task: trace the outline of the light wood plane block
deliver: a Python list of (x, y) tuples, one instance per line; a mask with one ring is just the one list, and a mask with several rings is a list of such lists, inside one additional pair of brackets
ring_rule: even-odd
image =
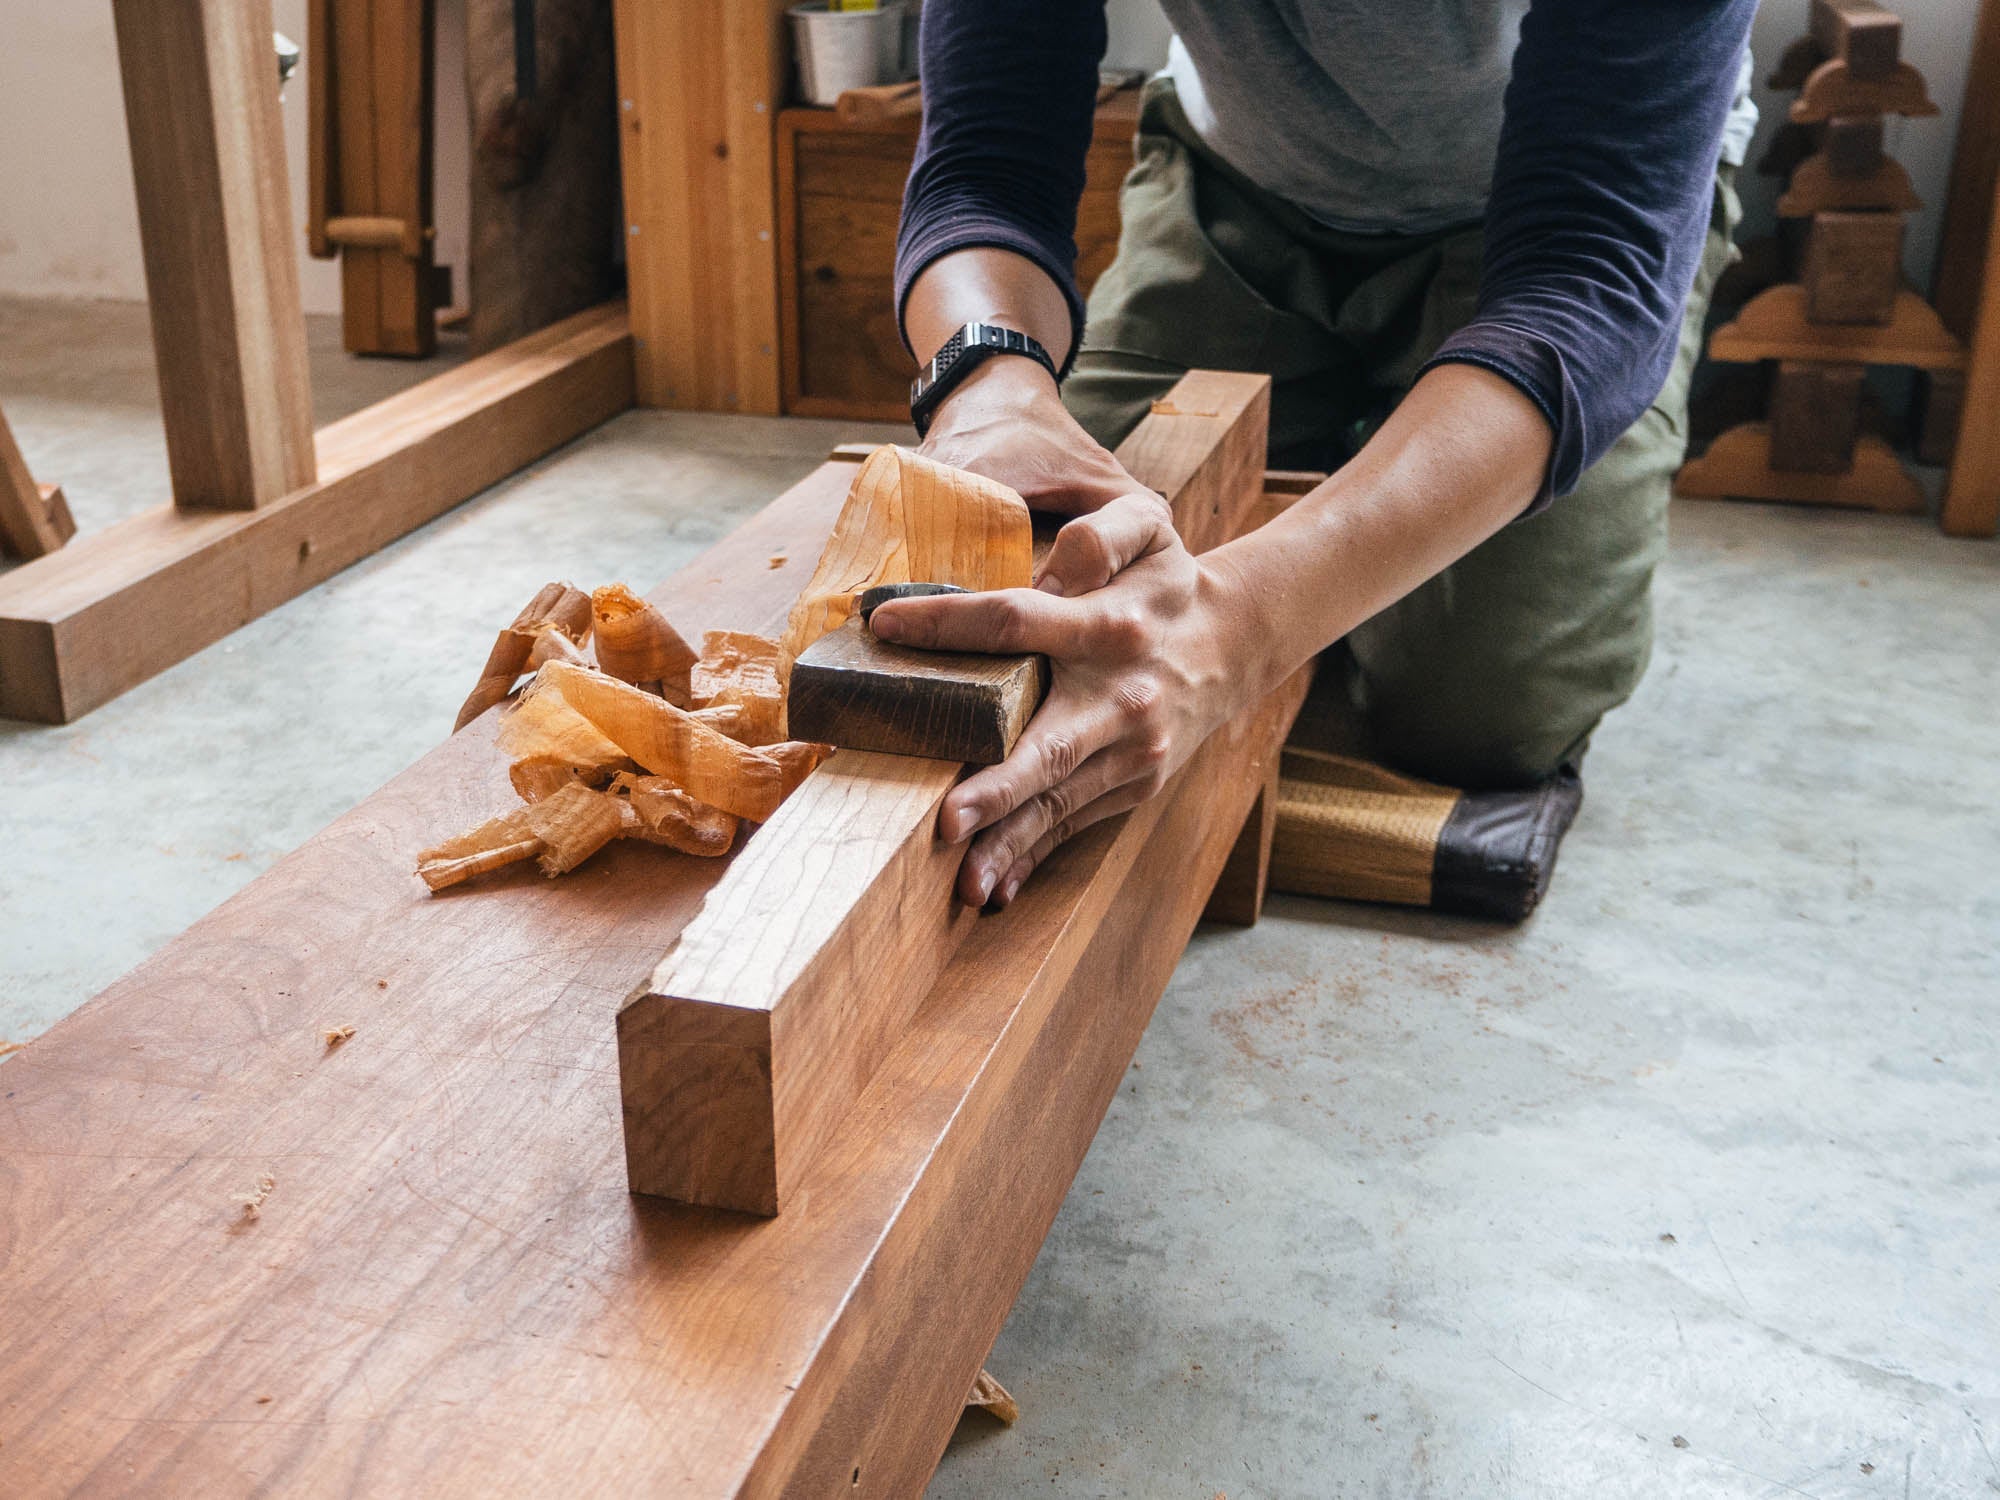
[[(488, 714), (448, 741), (5, 1064), (0, 1153), (7, 1177), (0, 1302), (35, 1314), (0, 1319), (0, 1495), (104, 1488), (164, 1496), (311, 1490), (470, 1498), (658, 1494), (692, 1497), (919, 1493), (1035, 1257), (1298, 706), (1302, 679), (1212, 737), (1161, 796), (1059, 848), (1006, 912), (978, 920), (781, 1216), (764, 1222), (626, 1193), (612, 1014), (683, 930), (727, 866), (624, 844), (553, 884), (530, 872), (437, 899), (411, 874), (417, 849), (516, 803)], [(853, 470), (828, 464), (654, 592), (683, 630), (782, 631), (799, 580), (768, 557), (815, 555), (833, 525)], [(239, 1203), (272, 1177), (254, 1221)], [(356, 1028), (328, 1053), (323, 1027)]]
[(802, 653), (792, 668), (787, 705), (788, 731), (794, 738), (862, 750), (937, 757), (980, 766), (1004, 761), (1041, 701), (1047, 678), (1047, 659), (1037, 656), (997, 656), (919, 650), (876, 639), (857, 614)]
[(1944, 329), (1935, 311), (1907, 287), (1899, 291), (1886, 324), (1816, 324), (1809, 319), (1805, 286), (1789, 283), (1769, 288), (1746, 303), (1733, 320), (1717, 330), (1710, 340), (1709, 357), (1720, 362), (1754, 362), (1768, 359), (1819, 360), (1907, 366), (1924, 369), (1959, 369), (1965, 367), (1966, 349)]
[(184, 658), (630, 406), (633, 394), (629, 335), (622, 306), (612, 305), (579, 315), (399, 393), (318, 433), (319, 481), (252, 512), (191, 512), (169, 504), (79, 538), (59, 552), (0, 576), (0, 716), (65, 723)]
[[(960, 762), (844, 750), (831, 757), (754, 837), (672, 951), (617, 1016), (627, 1169), (633, 1191), (767, 1215), (784, 1209), (833, 1137), (848, 1124), (863, 1089), (968, 931), (968, 912), (954, 901), (952, 879), (964, 851), (937, 839), (937, 806), (962, 773)], [(1180, 415), (1150, 414), (1116, 451), (1130, 474), (1163, 494), (1190, 549), (1200, 553), (1260, 519), (1270, 383), (1265, 376), (1195, 372), (1181, 379), (1166, 402)]]
[(59, 486), (36, 484), (4, 417), (0, 413), (0, 554), (26, 560), (41, 557), (61, 547), (75, 533), (75, 525)]
[(1864, 433), (1856, 441), (1851, 466), (1838, 474), (1776, 469), (1771, 462), (1771, 433), (1768, 424), (1756, 421), (1729, 429), (1715, 439), (1705, 453), (1683, 465), (1675, 480), (1675, 495), (1688, 498), (1734, 498), (1861, 508), (1892, 513), (1920, 513), (1926, 508), (1922, 491), (1888, 444), (1879, 436)]
[(184, 507), (244, 510), (270, 504), (313, 483), (315, 455), (305, 337), (273, 56), (271, 0), (114, 0), (113, 7), (174, 502)]

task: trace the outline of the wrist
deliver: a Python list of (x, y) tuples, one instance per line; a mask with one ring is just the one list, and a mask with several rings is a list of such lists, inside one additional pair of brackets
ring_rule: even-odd
[(995, 355), (986, 359), (948, 391), (931, 413), (931, 436), (1012, 417), (1029, 417), (1060, 404), (1059, 388), (1051, 375), (1036, 361), (1016, 355)]

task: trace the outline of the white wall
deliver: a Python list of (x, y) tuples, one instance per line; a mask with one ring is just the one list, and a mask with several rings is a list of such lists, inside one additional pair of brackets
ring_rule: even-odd
[[(143, 300), (145, 288), (110, 0), (0, 0), (0, 282), (0, 294)], [(462, 290), (467, 234), (468, 181), (462, 0), (440, 4), (436, 181), (437, 257), (457, 268)], [(305, 84), (303, 63), (281, 103), (306, 310), (339, 311), (338, 263), (311, 260), (305, 253)], [(303, 43), (306, 0), (274, 0), (276, 28)]]
[[(138, 299), (144, 288), (109, 0), (0, 0), (0, 293)], [(1898, 0), (1906, 21), (1905, 56), (1927, 75), (1941, 117), (1890, 123), (1889, 145), (1908, 168), (1926, 208), (1911, 221), (1905, 263), (1915, 281), (1927, 286), (1976, 8), (1969, 0)], [(464, 115), (462, 0), (440, 3), (437, 207), (439, 260), (464, 269), (468, 153)], [(1108, 61), (1118, 66), (1153, 67), (1163, 61), (1169, 30), (1154, 0), (1109, 0), (1111, 37)], [(1760, 76), (1804, 24), (1807, 0), (1767, 0), (1755, 28)], [(303, 226), (305, 94), (302, 76), (289, 88), (283, 105), (296, 221)], [(306, 259), (301, 235), (302, 278), (307, 309), (333, 312), (339, 305), (335, 264)], [(1774, 184), (1746, 175), (1751, 234), (1769, 229)], [(305, 0), (274, 0), (278, 27), (296, 39), (303, 39)], [(1759, 89), (1766, 120), (1760, 146), (1785, 101)]]

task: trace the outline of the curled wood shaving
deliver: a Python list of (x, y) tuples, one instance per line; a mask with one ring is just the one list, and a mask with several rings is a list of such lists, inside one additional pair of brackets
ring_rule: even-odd
[(734, 842), (740, 819), (699, 802), (664, 778), (622, 774), (613, 780), (612, 794), (623, 799), (626, 818), (625, 834), (693, 855), (713, 858), (727, 853)]
[(575, 782), (527, 809), (527, 823), (543, 846), (537, 859), (544, 874), (552, 877), (574, 869), (620, 835), (622, 820), (618, 801)]
[(0, 1041), (0, 1058), (25, 1050), (28, 1044), (26, 1042)]
[(852, 616), (857, 593), (876, 584), (913, 581), (944, 582), (974, 590), (1026, 587), (1032, 582), (1032, 529), (1028, 508), (1017, 493), (993, 481), (936, 462), (899, 447), (883, 446), (859, 467), (829, 542), (790, 615), (781, 645), (785, 668), (814, 641)]
[(657, 607), (637, 597), (622, 583), (596, 589), (591, 596), (595, 646), (599, 666), (611, 676), (631, 685), (657, 684), (661, 694), (678, 707), (689, 708), (689, 675), (696, 655)]
[(588, 637), (592, 620), (590, 597), (567, 583), (552, 582), (544, 586), (524, 608), (509, 627), (501, 631), (476, 684), (458, 713), (453, 730), (460, 729), (508, 695), (517, 679), (527, 670), (541, 635), (559, 633), (579, 647)]
[(323, 1044), (329, 1050), (336, 1048), (354, 1035), (357, 1029), (352, 1023), (323, 1029)]
[(486, 822), (442, 844), (418, 852), (418, 873), (432, 891), (449, 888), (477, 876), (541, 854), (544, 845), (528, 823), (529, 808), (522, 807)]
[(554, 691), (647, 773), (667, 777), (706, 804), (757, 822), (767, 821), (783, 797), (783, 773), (776, 759), (740, 744), (681, 709), (604, 674), (552, 662), (540, 671), (533, 692)]
[(697, 709), (734, 709), (726, 728), (719, 722), (715, 726), (741, 743), (763, 747), (786, 739), (785, 692), (779, 643), (750, 633), (720, 630), (705, 634), (702, 653), (690, 675), (690, 696)]
[(966, 1407), (986, 1410), (1006, 1425), (1014, 1425), (1020, 1414), (1019, 1404), (988, 1371), (982, 1368), (965, 1402)]
[(261, 1217), (261, 1208), (275, 1187), (275, 1178), (268, 1173), (260, 1177), (254, 1190), (239, 1196), (237, 1200), (244, 1221), (254, 1221)]

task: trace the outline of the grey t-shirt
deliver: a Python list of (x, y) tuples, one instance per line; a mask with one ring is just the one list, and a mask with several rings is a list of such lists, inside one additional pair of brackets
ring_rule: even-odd
[[(1370, 232), (1422, 232), (1477, 220), (1484, 213), (1502, 121), (1503, 100), (1526, 0), (1160, 0), (1176, 31), (1166, 68), (1194, 130), (1215, 153), (1250, 180), (1332, 228)], [(1749, 95), (1748, 53), (1723, 141), (1723, 158), (1740, 164), (1758, 115)]]

